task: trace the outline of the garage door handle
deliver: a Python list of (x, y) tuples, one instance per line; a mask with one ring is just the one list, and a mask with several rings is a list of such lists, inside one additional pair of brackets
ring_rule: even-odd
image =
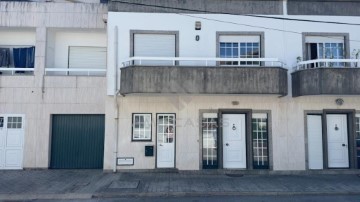
[(163, 146), (161, 143), (160, 146)]
[(346, 144), (342, 144), (343, 147), (348, 146)]
[(228, 142), (227, 144), (226, 142), (226, 146), (229, 146)]

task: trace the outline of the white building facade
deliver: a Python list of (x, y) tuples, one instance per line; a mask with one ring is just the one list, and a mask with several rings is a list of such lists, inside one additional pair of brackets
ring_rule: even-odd
[(0, 169), (62, 169), (93, 168), (116, 171), (141, 170), (213, 170), (250, 172), (285, 171), (358, 171), (360, 164), (360, 31), (359, 15), (360, 3), (343, 1), (323, 2), (319, 1), (277, 0), (249, 1), (245, 0), (231, 1), (225, 0), (149, 1), (77, 1), (56, 0), (34, 2), (12, 1), (0, 1)]
[[(116, 170), (172, 168), (182, 170), (222, 169), (241, 170), (264, 170), (283, 171), (300, 170), (359, 169), (359, 112), (360, 108), (358, 70), (359, 57), (355, 57), (360, 48), (360, 28), (356, 23), (359, 19), (354, 8), (357, 4), (340, 2), (260, 1), (192, 1), (180, 2), (138, 1), (131, 3), (113, 1), (109, 6), (108, 24), (108, 59), (107, 112), (117, 111), (107, 118), (105, 145), (112, 143), (114, 150), (105, 152), (104, 169), (115, 169), (113, 152), (117, 161)], [(325, 3), (328, 9), (323, 9)], [(343, 7), (342, 11), (335, 10)]]

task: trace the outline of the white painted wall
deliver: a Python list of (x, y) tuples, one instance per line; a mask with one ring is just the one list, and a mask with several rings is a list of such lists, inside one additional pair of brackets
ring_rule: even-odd
[(29, 46), (34, 46), (36, 41), (36, 34), (35, 29), (1, 29), (0, 27), (0, 47), (3, 46), (20, 46), (24, 45)]
[[(354, 49), (360, 49), (360, 26), (339, 25), (319, 23), (300, 22), (248, 17), (244, 16), (189, 14), (183, 15), (162, 13), (133, 13), (109, 12), (108, 19), (108, 53), (115, 53), (114, 48), (114, 27), (118, 27), (119, 46), (118, 56), (119, 65), (130, 56), (130, 30), (149, 30), (172, 31), (180, 31), (179, 37), (180, 57), (216, 57), (216, 32), (220, 31), (222, 32), (226, 31), (247, 32), (258, 31), (265, 32), (265, 57), (273, 57), (278, 58), (286, 63), (286, 68), (292, 69), (295, 65), (297, 56), (302, 56), (302, 32), (338, 32), (350, 34), (350, 39), (359, 41), (350, 43), (350, 52)], [(113, 54), (109, 54), (108, 59), (108, 84), (107, 91), (108, 95), (112, 95), (115, 91), (114, 82), (114, 65), (116, 56)], [(359, 21), (359, 17), (321, 16), (296, 16), (296, 18), (344, 22), (355, 22)], [(202, 31), (196, 31), (195, 29), (195, 21), (202, 21)], [(286, 30), (297, 33), (282, 32), (263, 28), (265, 27), (275, 29)], [(195, 41), (195, 35), (200, 35), (200, 41)], [(221, 22), (215, 22), (207, 19), (213, 19), (223, 21)], [(230, 22), (239, 23), (237, 25), (225, 22)]]
[(69, 46), (86, 46), (103, 47), (107, 47), (107, 37), (105, 31), (93, 30), (90, 29), (86, 30), (67, 29), (69, 30), (59, 30), (61, 31), (53, 30), (49, 31), (48, 35), (47, 58), (46, 63), (48, 68), (68, 68), (68, 58)]

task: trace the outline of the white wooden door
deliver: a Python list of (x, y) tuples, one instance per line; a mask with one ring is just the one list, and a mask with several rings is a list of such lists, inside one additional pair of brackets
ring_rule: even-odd
[(223, 168), (246, 168), (246, 133), (245, 114), (225, 114), (221, 117), (223, 118), (222, 124), (223, 130)]
[(322, 119), (321, 115), (308, 115), (307, 118), (307, 126), (308, 146), (308, 151), (309, 169), (323, 169), (323, 152), (322, 123)]
[(174, 168), (175, 166), (175, 142), (176, 138), (175, 137), (176, 133), (175, 129), (175, 115), (173, 114), (157, 114), (157, 168)]
[(339, 114), (335, 115), (326, 115), (327, 121), (327, 132), (328, 154), (328, 168), (349, 168), (349, 160), (348, 139), (347, 116), (343, 114)]
[(0, 115), (0, 169), (22, 169), (23, 155), (24, 129), (24, 115)]

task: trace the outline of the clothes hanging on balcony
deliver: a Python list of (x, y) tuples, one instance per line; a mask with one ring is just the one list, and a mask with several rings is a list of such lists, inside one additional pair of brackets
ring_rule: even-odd
[(8, 67), (10, 64), (10, 48), (0, 48), (0, 67)]
[(14, 60), (14, 64), (15, 68), (34, 68), (35, 52), (35, 47), (30, 47), (28, 48), (14, 48), (13, 50)]

